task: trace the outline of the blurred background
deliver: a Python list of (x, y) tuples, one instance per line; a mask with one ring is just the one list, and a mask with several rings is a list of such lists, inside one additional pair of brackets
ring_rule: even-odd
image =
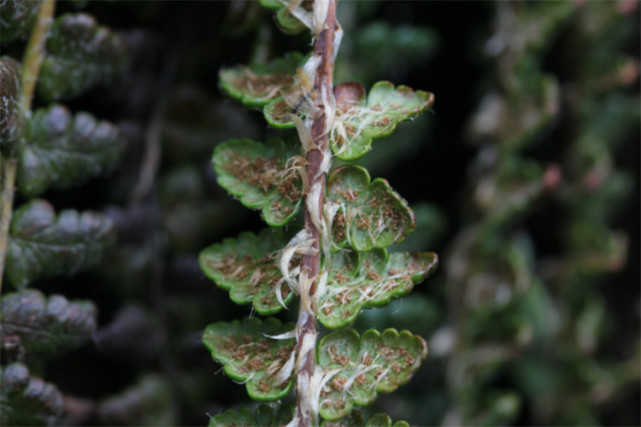
[[(406, 328), (428, 339), (431, 355), (409, 384), (362, 410), (369, 415), (382, 411), (416, 425), (640, 425), (641, 372), (639, 247), (640, 203), (639, 1), (611, 1), (339, 2), (339, 20), (345, 32), (336, 65), (336, 82), (358, 81), (369, 87), (382, 79), (435, 93), (434, 110), (399, 126), (391, 136), (374, 142), (372, 151), (360, 161), (374, 177), (383, 176), (414, 208), (419, 226), (397, 249), (438, 252), (441, 261), (437, 274), (385, 308), (364, 311), (355, 327)], [(73, 191), (51, 190), (44, 194), (56, 207), (101, 210), (114, 221), (118, 241), (99, 266), (69, 278), (41, 280), (34, 285), (44, 293), (94, 301), (99, 309), (97, 330), (89, 342), (75, 350), (44, 359), (8, 353), (8, 358), (27, 358), (32, 373), (55, 385), (64, 398), (64, 415), (50, 422), (66, 425), (202, 425), (222, 410), (252, 404), (243, 387), (226, 378), (199, 339), (207, 324), (250, 315), (250, 306), (237, 306), (200, 271), (197, 258), (201, 249), (246, 230), (257, 231), (264, 227), (258, 213), (246, 209), (217, 186), (210, 160), (215, 145), (232, 137), (264, 140), (279, 133), (267, 127), (261, 111), (247, 109), (220, 93), (217, 72), (222, 67), (269, 60), (293, 49), (305, 53), (311, 48), (307, 34), (281, 34), (271, 13), (255, 1), (147, 2), (58, 2), (56, 14), (82, 10), (118, 32), (130, 50), (127, 70), (108, 85), (99, 86), (65, 104), (73, 111), (85, 110), (119, 125), (128, 145), (114, 171)], [(292, 311), (278, 315), (291, 320)]]

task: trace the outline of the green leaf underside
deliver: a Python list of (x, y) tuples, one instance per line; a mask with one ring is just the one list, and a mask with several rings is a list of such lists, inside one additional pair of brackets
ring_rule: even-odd
[(63, 211), (56, 217), (52, 206), (44, 200), (33, 200), (15, 211), (12, 219), (7, 257), (6, 279), (16, 288), (23, 288), (35, 279), (55, 276), (61, 274), (72, 275), (79, 271), (97, 264), (106, 249), (115, 239), (111, 221), (99, 214), (88, 212), (82, 213), (72, 210)]
[(375, 330), (368, 330), (360, 338), (357, 332), (351, 329), (337, 331), (323, 337), (318, 344), (318, 363), (325, 373), (334, 373), (321, 389), (319, 413), (324, 419), (337, 420), (349, 414), (354, 404), (364, 406), (374, 401), (378, 392), (392, 392), (401, 385), (406, 383), (417, 370), (428, 353), (426, 342), (420, 337), (405, 330), (399, 333), (396, 329), (389, 328), (381, 333)]
[[(287, 34), (296, 34), (305, 29), (305, 24), (292, 15), (288, 9), (286, 1), (270, 0), (259, 0), (262, 6), (276, 11), (276, 20), (283, 32)], [(313, 1), (303, 0), (300, 5), (302, 9), (308, 12), (312, 11)]]
[(57, 18), (53, 24), (47, 41), (46, 52), (38, 80), (38, 93), (47, 100), (57, 99), (79, 95), (87, 89), (96, 84), (104, 82), (123, 70), (126, 64), (127, 57), (126, 46), (123, 40), (109, 29), (98, 25), (96, 21), (92, 16), (81, 13), (63, 15)]
[(277, 10), (285, 6), (284, 5), (280, 0), (259, 0), (259, 2), (263, 7), (274, 10)]
[(2, 17), (0, 20), (0, 42), (5, 43), (18, 39), (26, 34), (33, 25), (35, 21), (39, 7), (41, 1), (33, 0), (5, 0), (1, 2), (0, 13)]
[(45, 382), (39, 378), (30, 377), (29, 370), (22, 363), (13, 363), (7, 366), (0, 366), (0, 424), (7, 426), (23, 425), (27, 426), (54, 425), (63, 412), (63, 397), (59, 390), (53, 385)]
[(118, 128), (108, 122), (98, 121), (91, 115), (86, 113), (77, 113), (74, 118), (64, 106), (53, 106), (46, 109), (36, 111), (31, 119), (24, 146), (20, 155), (18, 175), (19, 190), (28, 197), (37, 196), (51, 186), (62, 188), (78, 184), (88, 177), (99, 175), (104, 172), (118, 160), (121, 143)]
[(373, 416), (365, 423), (365, 427), (375, 427), (373, 426), (380, 427), (409, 427), (408, 423), (404, 421), (398, 421), (393, 424), (391, 418), (386, 414), (377, 414)]
[(283, 308), (276, 297), (279, 291), (284, 304), (288, 304), (295, 296), (286, 283), (281, 283), (282, 276), (278, 265), (279, 259), (276, 253), (285, 246), (289, 240), (289, 235), (279, 229), (265, 228), (257, 235), (250, 232), (245, 232), (239, 235), (237, 239), (228, 238), (221, 243), (212, 245), (201, 252), (199, 259), (202, 271), (220, 287), (229, 291), (231, 300), (238, 304), (246, 304), (252, 302), (255, 309), (260, 315), (271, 315), (277, 313)]
[(268, 102), (263, 108), (264, 117), (270, 126), (279, 129), (290, 129), (295, 127), (295, 122), (291, 119), (292, 109), (288, 103), (284, 99), (279, 97)]
[(322, 420), (321, 427), (363, 427), (361, 426), (370, 427), (409, 427), (409, 424), (404, 421), (398, 421), (393, 424), (391, 419), (387, 414), (381, 413), (374, 415), (365, 422), (363, 415), (358, 410), (352, 410), (347, 416), (335, 421)]
[[(276, 13), (276, 20), (280, 27), (280, 28), (284, 33), (293, 35), (301, 32), (306, 28), (305, 24), (297, 18), (285, 8), (280, 8)], [(312, 2), (307, 2), (308, 4), (312, 4)]]
[(318, 319), (324, 326), (334, 329), (349, 325), (354, 321), (364, 307), (380, 307), (388, 304), (392, 298), (397, 298), (408, 294), (413, 288), (414, 284), (418, 284), (436, 270), (438, 259), (435, 253), (413, 253), (401, 252), (388, 254), (385, 249), (376, 249), (368, 252), (341, 251), (332, 255), (327, 287), (317, 301), (318, 311)]
[(20, 85), (20, 64), (12, 58), (7, 56), (4, 56), (0, 58), (0, 98), (3, 100), (0, 103), (0, 148), (4, 148), (7, 145), (16, 143), (19, 139), (23, 124), (23, 117), (21, 113), (19, 105)]
[(321, 427), (348, 427), (363, 426), (365, 422), (363, 415), (360, 411), (352, 410), (349, 414), (339, 419), (334, 421), (322, 420), (320, 424)]
[(278, 58), (267, 64), (255, 64), (251, 66), (240, 66), (224, 69), (219, 72), (220, 86), (232, 97), (240, 101), (245, 105), (251, 107), (262, 107), (271, 100), (279, 97), (282, 91), (289, 89), (294, 82), (293, 77), (299, 64), (303, 61), (303, 57), (300, 53), (292, 52), (282, 58)]
[(52, 295), (47, 298), (39, 291), (29, 289), (16, 293), (5, 295), (0, 303), (0, 337), (19, 337), (20, 343), (29, 353), (50, 354), (73, 348), (85, 343), (96, 330), (96, 321), (97, 312), (96, 308), (91, 302), (85, 301), (70, 302), (61, 295)]
[[(337, 85), (334, 90), (337, 101), (336, 124), (330, 136), (331, 146), (333, 151), (337, 157), (343, 160), (354, 160), (363, 156), (371, 149), (372, 139), (387, 136), (393, 132), (397, 124), (417, 115), (432, 106), (435, 97), (430, 93), (422, 91), (415, 91), (406, 86), (399, 86), (395, 88), (391, 82), (382, 81), (376, 83), (371, 89), (366, 99), (362, 88), (356, 87), (357, 83), (345, 83)], [(347, 96), (342, 95), (343, 90), (347, 92)]]
[(226, 141), (215, 148), (213, 159), (214, 168), (218, 176), (218, 183), (233, 195), (239, 197), (242, 204), (250, 208), (261, 209), (265, 222), (271, 226), (283, 226), (295, 215), (299, 207), (302, 196), (302, 181), (294, 167), (287, 168), (287, 161), (296, 154), (292, 148), (286, 147), (282, 140), (274, 139), (268, 141), (264, 144), (247, 139)]
[(291, 324), (282, 325), (277, 319), (269, 318), (262, 322), (257, 318), (246, 318), (241, 321), (221, 322), (209, 325), (205, 330), (203, 336), (203, 341), (205, 345), (211, 352), (214, 359), (224, 365), (225, 373), (234, 380), (245, 382), (248, 394), (255, 400), (264, 401), (271, 401), (279, 399), (287, 395), (291, 388), (292, 382), (292, 375), (286, 375), (284, 381), (279, 376), (279, 371), (287, 363), (294, 348), (295, 342), (294, 338), (286, 339), (275, 339), (267, 337), (291, 331), (295, 326)]
[(378, 178), (371, 182), (367, 170), (358, 166), (347, 166), (338, 168), (331, 173), (328, 179), (327, 190), (327, 203), (335, 204), (340, 208), (334, 217), (331, 230), (333, 242), (336, 248), (342, 248), (348, 243), (357, 251), (368, 251), (375, 248), (383, 248), (400, 241), (416, 227), (414, 214), (405, 200), (393, 190), (385, 179)]
[(210, 418), (209, 427), (238, 426), (283, 426), (290, 422), (293, 418), (294, 408), (294, 404), (282, 404), (277, 409), (265, 404), (261, 404), (253, 411), (248, 408), (241, 408), (237, 410), (228, 410)]

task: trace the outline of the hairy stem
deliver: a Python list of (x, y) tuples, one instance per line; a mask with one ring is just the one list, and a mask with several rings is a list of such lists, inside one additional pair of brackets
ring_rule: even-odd
[[(43, 0), (41, 4), (36, 22), (33, 29), (24, 55), (23, 62), (20, 101), (20, 106), (25, 115), (29, 114), (35, 86), (43, 59), (43, 52), (48, 32), (52, 24), (55, 5), (55, 0)], [(9, 230), (12, 214), (15, 181), (17, 169), (17, 160), (13, 158), (3, 158), (0, 153), (0, 194), (2, 205), (0, 213), (0, 293), (2, 287), (9, 236)]]
[[(301, 271), (301, 301), (297, 329), (297, 361), (296, 368), (297, 390), (297, 399), (295, 419), (298, 426), (310, 426), (316, 421), (317, 415), (313, 409), (314, 393), (310, 383), (314, 374), (315, 362), (315, 346), (317, 334), (315, 310), (313, 299), (318, 280), (321, 260), (321, 239), (318, 220), (323, 209), (328, 163), (323, 161), (330, 155), (328, 134), (326, 130), (326, 115), (322, 113), (312, 123), (311, 132), (313, 147), (307, 152), (307, 197), (305, 215), (305, 228), (312, 239), (313, 255), (303, 255)], [(316, 35), (314, 45), (314, 55), (321, 58), (315, 77), (315, 87), (320, 93), (320, 111), (326, 111), (324, 103), (333, 97), (334, 37), (336, 25), (336, 0), (329, 0), (329, 7), (325, 23), (320, 33)]]

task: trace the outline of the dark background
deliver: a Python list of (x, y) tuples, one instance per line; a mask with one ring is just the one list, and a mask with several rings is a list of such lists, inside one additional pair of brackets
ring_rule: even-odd
[[(200, 332), (208, 323), (247, 316), (249, 307), (237, 307), (198, 270), (197, 257), (199, 249), (246, 230), (259, 231), (263, 225), (258, 213), (247, 211), (217, 188), (209, 160), (214, 145), (230, 136), (263, 139), (276, 133), (265, 125), (261, 112), (245, 110), (221, 93), (216, 75), (221, 67), (250, 62), (257, 37), (270, 36), (264, 44), (274, 57), (293, 49), (305, 52), (310, 44), (305, 34), (290, 36), (277, 32), (270, 12), (244, 5), (235, 11), (229, 2), (171, 2), (89, 2), (83, 10), (96, 16), (98, 21), (117, 30), (131, 46), (131, 64), (126, 73), (111, 85), (96, 88), (66, 103), (73, 111), (83, 110), (121, 124), (130, 143), (121, 165), (109, 176), (94, 180), (75, 191), (49, 191), (45, 196), (59, 208), (107, 210), (116, 222), (120, 233), (118, 251), (145, 254), (147, 261), (135, 276), (116, 254), (97, 269), (70, 278), (46, 280), (37, 285), (47, 294), (61, 293), (70, 298), (92, 299), (99, 308), (100, 329), (93, 343), (55, 359), (42, 371), (65, 393), (94, 403), (122, 392), (145, 372), (154, 372), (169, 380), (174, 421), (180, 425), (203, 425), (207, 415), (250, 402), (243, 387), (225, 378), (199, 341)], [(479, 150), (466, 133), (466, 127), (483, 94), (495, 84), (491, 60), (482, 55), (483, 42), (491, 35), (496, 3), (419, 1), (415, 2), (385, 2), (354, 19), (349, 28), (356, 32), (371, 21), (384, 20), (392, 26), (407, 25), (429, 28), (439, 39), (427, 58), (387, 69), (379, 79), (433, 92), (437, 98), (432, 112), (425, 114), (426, 134), (405, 154), (392, 157), (381, 173), (411, 204), (427, 202), (438, 208), (446, 222), (428, 249), (441, 254), (450, 252), (456, 236), (475, 214), (470, 204), (470, 165)], [(597, 292), (604, 298), (610, 327), (597, 356), (610, 362), (630, 357), (639, 341), (639, 170), (639, 122), (614, 156), (617, 169), (628, 170), (637, 178), (632, 192), (611, 224), (629, 236), (628, 258), (621, 270), (601, 277)], [(163, 141), (163, 154), (153, 190), (133, 204), (128, 195), (144, 155), (144, 135), (157, 105), (166, 104), (165, 120), (186, 123), (188, 129), (209, 132), (211, 145), (193, 142), (188, 131), (184, 139), (168, 137)], [(555, 200), (546, 200), (531, 209), (520, 224), (533, 240), (538, 260), (562, 253), (563, 210)], [(446, 362), (437, 358), (398, 396), (414, 395), (414, 401), (434, 410), (422, 419), (406, 418), (416, 424), (439, 423), (452, 403), (442, 371)], [(527, 152), (527, 156), (543, 163), (562, 162), (568, 147), (556, 142), (571, 134), (573, 123), (562, 113)], [(556, 35), (544, 55), (542, 70), (556, 76), (562, 84), (576, 78), (567, 50), (575, 29), (571, 22)], [(598, 422), (607, 425), (639, 425), (639, 384), (629, 387), (598, 413)], [(430, 334), (447, 321), (447, 279), (443, 264), (436, 275), (415, 291), (431, 301), (436, 313), (427, 327)], [(174, 191), (168, 177), (181, 168), (196, 172), (197, 189), (190, 193), (190, 181), (178, 179)], [(511, 424), (535, 425), (538, 420), (526, 400)], [(145, 417), (126, 409), (122, 424), (143, 424)], [(639, 58), (639, 41), (635, 36), (622, 49)], [(77, 10), (72, 3), (60, 2), (56, 14)], [(80, 423), (102, 424), (105, 420), (93, 413)], [(145, 315), (121, 314), (126, 306), (136, 306)], [(191, 92), (182, 98), (174, 95), (187, 86)], [(638, 95), (638, 81), (626, 93)], [(261, 21), (269, 28), (265, 34), (258, 31)], [(388, 400), (385, 406), (399, 405), (398, 400)], [(508, 377), (495, 380), (512, 386)], [(138, 411), (155, 411), (153, 404)], [(179, 212), (182, 203), (192, 211)], [(354, 35), (346, 30), (345, 40)]]

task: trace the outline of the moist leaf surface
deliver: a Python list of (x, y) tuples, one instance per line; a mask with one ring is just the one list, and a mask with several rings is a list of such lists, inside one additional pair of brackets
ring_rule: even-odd
[(111, 221), (99, 214), (90, 212), (80, 213), (74, 210), (65, 210), (56, 215), (51, 205), (44, 200), (36, 199), (22, 206), (14, 212), (10, 229), (10, 238), (8, 247), (6, 276), (10, 284), (19, 289), (39, 278), (50, 277), (62, 274), (72, 275), (79, 271), (97, 264), (106, 250), (113, 242), (115, 237)]
[(120, 37), (104, 26), (99, 26), (93, 16), (82, 13), (65, 14), (57, 18), (53, 24), (47, 41), (46, 52), (38, 80), (38, 92), (44, 99), (49, 101), (78, 95), (94, 85), (108, 80), (125, 68), (127, 60), (127, 51), (125, 43)]
[(405, 330), (399, 333), (396, 329), (389, 328), (381, 333), (372, 329), (365, 332), (361, 337), (352, 329), (346, 329), (334, 332), (322, 338), (317, 346), (319, 366), (323, 369), (327, 381), (320, 391), (320, 405), (319, 414), (326, 420), (337, 420), (349, 414), (355, 404), (361, 406), (369, 405), (376, 397), (378, 392), (392, 392), (401, 385), (406, 383), (418, 369), (428, 352), (426, 342), (420, 337)]
[(238, 304), (246, 304), (251, 302), (258, 313), (262, 315), (269, 315), (277, 313), (283, 308), (278, 299), (277, 292), (281, 295), (282, 303), (287, 304), (292, 300), (294, 295), (287, 285), (283, 283), (278, 261), (277, 251), (283, 248), (289, 240), (289, 236), (284, 232), (278, 229), (266, 228), (257, 235), (250, 232), (244, 232), (235, 239), (229, 238), (220, 243), (212, 245), (201, 252), (199, 260), (202, 271), (220, 287), (229, 291), (231, 300)]
[(79, 113), (74, 116), (63, 106), (53, 106), (46, 109), (36, 111), (31, 119), (24, 146), (20, 154), (18, 176), (18, 184), (21, 192), (29, 197), (37, 196), (50, 187), (63, 188), (78, 184), (89, 177), (99, 175), (109, 169), (118, 159), (122, 141), (117, 127), (105, 121), (99, 121), (93, 116), (87, 113)]
[(71, 302), (61, 295), (52, 295), (47, 298), (37, 290), (29, 289), (5, 295), (0, 303), (0, 336), (3, 341), (9, 337), (18, 337), (20, 345), (29, 353), (45, 354), (52, 354), (79, 346), (88, 341), (96, 330), (97, 318), (97, 310), (94, 304), (88, 301), (75, 301)]
[(288, 162), (296, 154), (292, 147), (286, 146), (282, 140), (274, 139), (268, 141), (264, 144), (247, 139), (226, 141), (215, 148), (213, 159), (214, 168), (218, 176), (218, 183), (233, 195), (238, 196), (242, 204), (249, 208), (260, 209), (267, 224), (271, 226), (282, 226), (291, 220), (298, 210), (302, 196), (302, 182), (295, 167), (288, 167)]
[(0, 6), (0, 42), (7, 43), (26, 35), (35, 22), (40, 3), (38, 0), (3, 0)]
[(31, 377), (29, 371), (26, 366), (20, 363), (12, 363), (6, 366), (0, 366), (0, 424), (7, 426), (23, 425), (28, 426), (36, 426), (55, 425), (63, 412), (63, 397), (59, 390), (52, 384), (46, 383), (40, 378)]
[(375, 83), (368, 94), (365, 98), (365, 91), (360, 84), (350, 82), (337, 85), (334, 90), (337, 103), (336, 110), (336, 121), (330, 137), (332, 150), (337, 157), (343, 160), (354, 160), (363, 156), (371, 150), (372, 139), (388, 136), (395, 130), (397, 124), (415, 116), (431, 107), (434, 102), (434, 96), (430, 93), (422, 91), (415, 91), (406, 86), (399, 86), (395, 88), (391, 82), (383, 81)]
[(414, 285), (424, 280), (435, 270), (438, 264), (438, 259), (435, 253), (418, 253), (397, 252), (389, 254), (383, 249), (377, 249), (367, 252), (341, 251), (332, 255), (327, 287), (317, 300), (319, 310), (318, 319), (324, 326), (334, 329), (351, 324), (365, 307), (380, 307), (388, 304), (392, 298), (398, 298), (410, 293)]
[(291, 358), (295, 343), (294, 338), (282, 339), (275, 339), (269, 337), (291, 331), (294, 325), (282, 325), (277, 319), (268, 318), (263, 322), (257, 318), (246, 318), (241, 321), (220, 322), (209, 325), (205, 330), (203, 336), (204, 345), (211, 351), (213, 359), (224, 366), (225, 373), (232, 379), (246, 383), (247, 392), (253, 399), (263, 401), (271, 401), (279, 399), (288, 394), (292, 384), (291, 370), (294, 362)]
[(262, 107), (271, 100), (279, 97), (281, 92), (287, 90), (294, 83), (293, 76), (303, 59), (302, 55), (298, 53), (291, 53), (282, 58), (278, 58), (267, 64), (256, 64), (249, 66), (238, 66), (221, 70), (219, 76), (221, 87), (232, 97), (240, 101), (248, 107)]
[(332, 220), (332, 237), (335, 248), (341, 248), (348, 244), (357, 251), (367, 251), (377, 248), (383, 248), (400, 241), (415, 228), (415, 217), (407, 202), (391, 188), (387, 180), (380, 178), (371, 181), (369, 174), (364, 168), (356, 166), (339, 167), (331, 173), (328, 179), (326, 208), (333, 207), (338, 209)]
[(391, 419), (387, 414), (381, 413), (372, 416), (366, 422), (360, 411), (352, 410), (348, 415), (339, 419), (340, 420), (332, 421), (324, 420), (320, 423), (321, 427), (378, 427), (410, 427), (405, 421), (398, 421), (393, 424)]

